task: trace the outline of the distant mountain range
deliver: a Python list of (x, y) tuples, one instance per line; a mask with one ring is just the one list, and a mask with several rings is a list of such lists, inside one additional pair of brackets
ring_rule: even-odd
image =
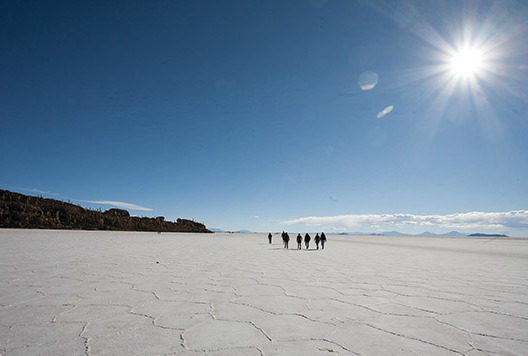
[[(468, 234), (462, 233), (454, 230), (446, 233), (439, 234), (427, 231), (417, 234), (410, 234), (404, 233), (397, 231), (387, 231), (379, 233), (357, 232), (347, 232), (337, 233), (340, 235), (365, 236), (409, 236), (450, 237), (508, 237), (508, 235), (502, 234), (492, 234), (478, 233)], [(217, 233), (236, 233), (251, 234), (260, 233), (255, 231), (244, 230), (228, 231), (216, 228), (209, 228), (210, 231)]]
[(432, 236), (443, 237), (508, 237), (508, 235), (502, 234), (492, 234), (478, 233), (468, 234), (462, 233), (454, 230), (449, 232), (440, 234), (427, 231), (417, 234), (410, 234), (402, 233), (398, 231), (388, 231), (380, 233), (351, 232), (341, 233), (341, 235), (356, 235), (385, 236), (426, 236), (434, 237)]
[(434, 233), (427, 231), (417, 234), (414, 235), (416, 236), (447, 236), (445, 237), (452, 236), (459, 237), (466, 236), (466, 234), (454, 230), (449, 232), (441, 234)]
[(246, 230), (240, 230), (232, 231), (224, 230), (217, 228), (209, 228), (209, 230), (215, 233), (230, 233), (247, 234), (252, 234), (257, 233), (252, 231)]

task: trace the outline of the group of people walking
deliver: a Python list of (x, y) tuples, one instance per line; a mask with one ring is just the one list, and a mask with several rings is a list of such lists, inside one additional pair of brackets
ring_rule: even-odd
[[(326, 236), (323, 231), (320, 235), (317, 233), (314, 239), (316, 245), (316, 249), (319, 249), (319, 244), (321, 244), (321, 248), (324, 249), (325, 244), (327, 240)], [(289, 248), (289, 244), (290, 238), (287, 232), (283, 232), (281, 234), (285, 250)], [(297, 246), (298, 250), (302, 249), (303, 237), (299, 233), (296, 238)], [(308, 250), (311, 239), (311, 237), (307, 232), (304, 237), (305, 248)], [(268, 235), (269, 244), (273, 243), (272, 242), (272, 235), (270, 232)]]

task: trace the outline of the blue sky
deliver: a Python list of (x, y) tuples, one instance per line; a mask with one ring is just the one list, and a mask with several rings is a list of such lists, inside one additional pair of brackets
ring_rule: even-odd
[[(134, 215), (190, 218), (224, 230), (283, 231), (377, 231), (397, 230), (410, 233), (425, 231), (499, 232), (528, 237), (528, 41), (528, 5), (522, 1), (125, 1), (7, 1), (0, 2), (0, 188), (70, 201), (91, 208), (125, 207)], [(463, 73), (454, 66), (454, 57), (465, 49), (478, 51), (479, 61)], [(363, 81), (367, 71), (378, 80)]]

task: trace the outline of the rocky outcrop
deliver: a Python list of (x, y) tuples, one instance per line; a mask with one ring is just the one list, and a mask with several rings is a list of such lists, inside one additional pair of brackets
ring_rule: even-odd
[(479, 233), (475, 233), (467, 235), (469, 237), (509, 237), (508, 235), (504, 234), (497, 234)]
[(211, 233), (204, 224), (198, 223), (191, 220), (179, 219), (175, 222), (166, 221), (164, 217), (151, 218), (130, 216), (128, 211), (114, 208), (103, 212), (84, 208), (80, 206), (56, 200), (39, 197), (29, 196), (0, 189), (0, 228), (56, 229), (87, 230), (141, 231), (176, 232), (194, 232)]
[(130, 217), (130, 215), (128, 211), (126, 210), (114, 208), (113, 208), (104, 212), (105, 216), (106, 215), (117, 217)]

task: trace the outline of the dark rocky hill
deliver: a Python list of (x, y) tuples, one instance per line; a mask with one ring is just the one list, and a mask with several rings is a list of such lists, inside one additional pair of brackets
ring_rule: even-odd
[(149, 218), (145, 217), (131, 217), (128, 211), (120, 209), (111, 209), (103, 212), (84, 208), (80, 206), (52, 199), (24, 195), (0, 189), (0, 228), (54, 229), (91, 230), (138, 231), (181, 232), (194, 232), (211, 233), (204, 224), (184, 219), (179, 219), (175, 222), (165, 221), (164, 217)]
[(508, 235), (502, 234), (497, 234), (479, 233), (475, 233), (467, 235), (469, 237), (509, 237)]

